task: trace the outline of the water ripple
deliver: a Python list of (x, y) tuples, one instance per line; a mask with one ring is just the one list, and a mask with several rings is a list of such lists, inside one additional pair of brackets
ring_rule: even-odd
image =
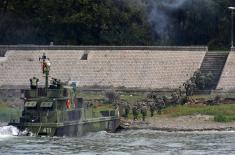
[(103, 132), (91, 133), (82, 137), (69, 138), (67, 137), (15, 137), (0, 138), (0, 154), (49, 154), (53, 155), (62, 154), (96, 155), (102, 154), (109, 155), (119, 155), (121, 154), (126, 155), (159, 154), (173, 155), (176, 154), (186, 154), (184, 155), (193, 154), (211, 154), (216, 155), (231, 154), (235, 154), (235, 132), (166, 132), (162, 132), (150, 130), (131, 130), (127, 131), (123, 131), (118, 133), (109, 133), (102, 131)]

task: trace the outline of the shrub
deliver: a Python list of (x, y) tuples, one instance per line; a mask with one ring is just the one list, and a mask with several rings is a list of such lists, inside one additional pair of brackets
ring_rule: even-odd
[(220, 113), (220, 114), (215, 115), (214, 117), (214, 121), (219, 122), (231, 122), (235, 120), (235, 117), (233, 116), (231, 116)]
[(223, 114), (221, 113), (214, 116), (214, 121), (219, 122), (228, 122), (228, 118)]

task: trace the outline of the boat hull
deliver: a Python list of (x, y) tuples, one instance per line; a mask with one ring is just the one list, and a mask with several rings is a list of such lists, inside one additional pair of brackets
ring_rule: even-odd
[(9, 125), (11, 125), (15, 126), (21, 131), (27, 130), (28, 131), (34, 135), (39, 136), (57, 136), (59, 137), (64, 136), (73, 137), (78, 136), (82, 136), (90, 132), (105, 131), (111, 132), (115, 132), (118, 128), (120, 125), (120, 119), (115, 117), (110, 117), (108, 118), (103, 118), (93, 119), (82, 121), (73, 121), (61, 123), (9, 123)]

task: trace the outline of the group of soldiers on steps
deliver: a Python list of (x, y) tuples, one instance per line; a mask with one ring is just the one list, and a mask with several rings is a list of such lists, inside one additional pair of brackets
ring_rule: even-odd
[(192, 96), (194, 91), (197, 90), (207, 90), (211, 88), (212, 86), (213, 88), (213, 82), (215, 78), (213, 74), (212, 73), (212, 72), (207, 73), (206, 75), (204, 74), (199, 70), (195, 71), (192, 77), (186, 81), (183, 85), (186, 91), (186, 95), (188, 96)]

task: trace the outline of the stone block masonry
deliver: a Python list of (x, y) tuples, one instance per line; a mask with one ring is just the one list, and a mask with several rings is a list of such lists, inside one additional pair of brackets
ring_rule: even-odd
[(113, 46), (109, 47), (97, 47), (93, 46), (89, 47), (82, 47), (76, 46), (69, 48), (54, 46), (54, 50), (49, 48), (44, 50), (41, 47), (34, 50), (32, 46), (31, 48), (17, 50), (9, 47), (5, 55), (5, 61), (0, 62), (0, 87), (12, 87), (29, 85), (29, 78), (34, 76), (39, 77), (41, 86), (44, 84), (44, 80), (42, 76), (40, 65), (38, 58), (40, 56), (45, 52), (51, 60), (52, 64), (50, 77), (54, 77), (59, 78), (63, 81), (67, 81), (71, 80), (75, 81), (79, 81), (79, 86), (92, 86), (96, 85), (101, 86), (108, 86), (132, 88), (156, 89), (167, 88), (177, 88), (190, 78), (195, 71), (200, 68), (203, 59), (207, 51), (207, 47), (141, 47), (117, 47)]
[(232, 49), (232, 52), (230, 52), (225, 65), (220, 79), (219, 83), (217, 87), (217, 90), (228, 91), (234, 91), (235, 89), (235, 49)]

